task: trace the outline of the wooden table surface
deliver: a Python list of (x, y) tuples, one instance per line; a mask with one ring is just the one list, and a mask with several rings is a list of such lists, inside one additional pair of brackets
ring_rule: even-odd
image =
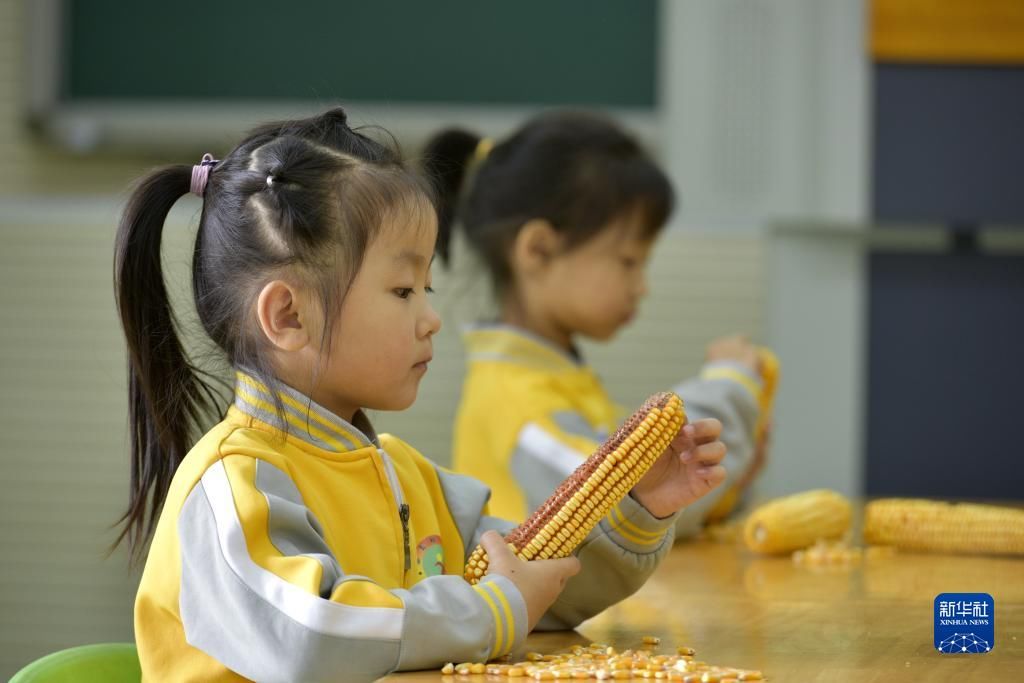
[[(548, 653), (596, 641), (622, 649), (638, 646), (644, 634), (661, 637), (661, 651), (674, 654), (676, 645), (696, 648), (696, 658), (718, 665), (761, 670), (771, 682), (854, 681), (859, 683), (917, 681), (980, 681), (1006, 683), (1024, 681), (1024, 558), (968, 557), (902, 553), (868, 560), (853, 568), (808, 568), (794, 565), (789, 557), (757, 557), (735, 545), (701, 541), (677, 545), (640, 592), (581, 625), (576, 631), (530, 635), (525, 649)], [(933, 648), (933, 601), (942, 592), (986, 592), (994, 596), (995, 642), (992, 652), (972, 655), (942, 655)], [(450, 683), (491, 683), (506, 679), (486, 675), (443, 677), (436, 671), (398, 674), (382, 679), (396, 683), (443, 681)]]

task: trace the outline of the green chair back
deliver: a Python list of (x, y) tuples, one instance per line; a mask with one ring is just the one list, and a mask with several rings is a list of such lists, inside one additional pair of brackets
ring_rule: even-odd
[(141, 679), (141, 670), (135, 643), (101, 643), (76, 647), (59, 651), (45, 656), (29, 664), (23, 668), (10, 679), (10, 683), (138, 683)]

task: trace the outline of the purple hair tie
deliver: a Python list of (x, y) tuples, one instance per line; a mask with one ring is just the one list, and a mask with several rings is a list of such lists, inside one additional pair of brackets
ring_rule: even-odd
[(219, 161), (213, 158), (212, 154), (206, 152), (203, 156), (200, 164), (192, 167), (190, 191), (199, 197), (203, 197), (210, 171)]

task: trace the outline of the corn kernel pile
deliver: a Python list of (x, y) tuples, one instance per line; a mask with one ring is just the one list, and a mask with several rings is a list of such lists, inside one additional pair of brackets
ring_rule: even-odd
[(848, 566), (860, 564), (862, 557), (862, 548), (852, 547), (844, 542), (830, 542), (820, 539), (813, 545), (805, 549), (794, 551), (792, 557), (794, 564), (809, 566)]
[(537, 680), (653, 680), (682, 681), (686, 683), (735, 683), (739, 681), (760, 681), (765, 679), (760, 671), (718, 666), (694, 659), (695, 651), (687, 647), (676, 648), (675, 654), (658, 654), (653, 649), (661, 642), (655, 636), (644, 636), (642, 648), (619, 651), (605, 644), (594, 643), (586, 647), (578, 645), (555, 654), (526, 653), (526, 661), (513, 663), (507, 662), (446, 664), (440, 672), (446, 676), (494, 675)]
[(703, 528), (700, 538), (714, 543), (725, 544), (735, 544), (742, 541), (743, 529), (743, 524), (741, 520), (730, 520), (723, 522), (709, 524)]
[(889, 546), (870, 546), (866, 548), (854, 547), (845, 541), (830, 542), (823, 540), (818, 540), (813, 546), (792, 552), (793, 563), (799, 566), (818, 567), (842, 567), (857, 566), (864, 560), (868, 561), (890, 556), (895, 553), (895, 549)]

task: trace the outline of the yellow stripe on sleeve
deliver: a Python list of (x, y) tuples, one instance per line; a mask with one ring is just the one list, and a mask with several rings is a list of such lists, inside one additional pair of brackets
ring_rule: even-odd
[(495, 641), (491, 651), (491, 657), (497, 656), (501, 648), (503, 639), (503, 629), (502, 622), (499, 610), (495, 601), (485, 588), (487, 584), (482, 583), (471, 586), (485, 601), (491, 609), (493, 618), (495, 622)]
[(612, 514), (616, 515), (622, 526), (638, 536), (659, 540), (664, 536), (665, 530), (655, 531), (647, 531), (634, 524), (628, 520), (617, 503), (612, 509)]
[(515, 619), (513, 611), (504, 593), (498, 584), (493, 582), (487, 584), (496, 595), (506, 616), (509, 625), (505, 643), (500, 650), (500, 654), (507, 654), (512, 648), (515, 635)]
[(737, 383), (744, 387), (755, 399), (759, 399), (761, 395), (761, 387), (758, 382), (745, 373), (732, 367), (710, 367), (701, 372), (701, 378), (709, 380), (722, 379), (732, 381)]
[[(627, 524), (634, 526), (621, 516), (621, 512), (615, 506), (606, 518), (614, 530), (629, 541), (641, 546), (651, 546), (659, 544), (664, 536), (664, 532), (658, 533), (656, 538), (642, 537), (635, 534), (623, 525)], [(646, 536), (651, 532), (640, 531)]]

